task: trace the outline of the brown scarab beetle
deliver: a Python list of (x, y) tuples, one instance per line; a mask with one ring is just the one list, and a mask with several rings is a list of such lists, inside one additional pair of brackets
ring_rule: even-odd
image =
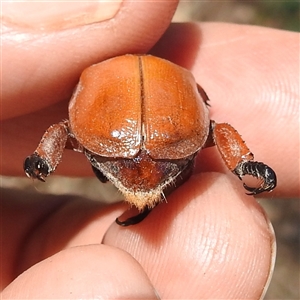
[(122, 193), (127, 201), (139, 209), (140, 214), (122, 222), (117, 219), (118, 224), (124, 226), (135, 224), (143, 220), (165, 195), (188, 179), (192, 172), (196, 155), (204, 147), (216, 145), (227, 167), (240, 178), (247, 174), (260, 179), (262, 183), (257, 187), (250, 187), (244, 184), (245, 189), (252, 195), (276, 188), (276, 174), (270, 167), (260, 162), (253, 161), (253, 155), (235, 129), (229, 124), (218, 124), (209, 119), (208, 104), (208, 97), (189, 71), (164, 59), (148, 55), (123, 55), (91, 66), (83, 72), (69, 104), (69, 119), (49, 127), (34, 153), (25, 159), (24, 168), (26, 176), (44, 181), (46, 176), (54, 172), (61, 159), (64, 149), (69, 148), (84, 153), (91, 164), (96, 175), (102, 182), (111, 181)]

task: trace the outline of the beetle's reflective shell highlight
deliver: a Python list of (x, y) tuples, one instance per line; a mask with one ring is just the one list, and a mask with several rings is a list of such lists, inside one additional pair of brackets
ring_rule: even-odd
[(88, 150), (101, 156), (111, 157), (134, 158), (140, 150), (145, 150), (153, 159), (180, 159), (195, 153), (202, 147), (207, 138), (209, 126), (208, 110), (197, 89), (197, 85), (191, 73), (184, 69), (168, 61), (152, 56), (141, 56), (128, 55), (114, 58), (88, 68), (82, 74), (80, 81), (69, 106), (70, 127), (79, 142)]

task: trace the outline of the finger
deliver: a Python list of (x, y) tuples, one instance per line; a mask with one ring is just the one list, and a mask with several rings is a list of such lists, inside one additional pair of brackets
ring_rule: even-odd
[[(191, 70), (197, 81), (207, 93), (210, 99), (210, 117), (218, 122), (228, 122), (237, 129), (255, 156), (255, 160), (262, 161), (272, 167), (277, 174), (278, 186), (271, 194), (265, 193), (264, 196), (296, 197), (300, 196), (299, 149), (299, 104), (300, 100), (299, 93), (299, 35), (296, 33), (260, 27), (246, 26), (239, 26), (231, 24), (202, 24), (184, 25), (174, 24), (168, 30), (152, 51)], [(221, 164), (219, 154), (209, 149), (199, 164), (203, 170), (220, 170)], [(183, 36), (189, 37), (187, 42), (179, 47)], [(178, 51), (166, 51), (166, 45)]]
[(123, 228), (116, 225), (111, 227), (105, 236), (104, 243), (116, 247), (123, 249), (131, 254), (143, 267), (160, 296), (164, 299), (240, 299), (246, 298), (257, 299), (262, 295), (273, 269), (275, 253), (274, 244), (274, 234), (262, 209), (253, 198), (245, 195), (237, 182), (223, 175), (205, 173), (193, 176), (190, 180), (172, 194), (168, 199), (168, 204), (161, 204), (141, 223), (135, 226)]
[(90, 245), (67, 249), (54, 255), (35, 265), (23, 273), (6, 288), (1, 295), (3, 299), (66, 299), (154, 299), (158, 299), (155, 291), (150, 281), (139, 264), (128, 254), (122, 250), (107, 246), (101, 245)]
[[(143, 53), (149, 50), (159, 38), (168, 26), (177, 5), (177, 1), (128, 1), (124, 0), (106, 2), (100, 1), (71, 4), (63, 6), (51, 3), (6, 3), (3, 8), (1, 21), (3, 29), (2, 40), (2, 111), (1, 118), (8, 118), (35, 111), (61, 100), (70, 98), (71, 93), (83, 69), (92, 64), (117, 55), (128, 53)], [(35, 13), (38, 4), (40, 13)]]
[[(19, 192), (15, 190), (2, 189), (0, 205), (2, 214), (1, 219), (1, 237), (2, 243), (6, 246), (1, 248), (1, 257), (2, 261), (1, 270), (1, 290), (25, 270), (44, 259), (60, 251), (65, 248), (89, 244), (100, 244), (108, 228), (120, 214), (125, 209), (115, 205), (107, 206), (100, 202), (77, 197), (39, 194), (25, 191)], [(99, 201), (101, 198), (101, 194), (99, 194)]]

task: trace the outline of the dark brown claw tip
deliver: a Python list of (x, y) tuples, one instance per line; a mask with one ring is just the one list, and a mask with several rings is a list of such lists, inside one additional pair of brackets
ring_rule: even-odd
[(120, 221), (118, 217), (116, 220), (116, 223), (121, 226), (124, 227), (137, 224), (144, 220), (148, 215), (151, 211), (153, 209), (149, 209), (147, 207), (144, 211), (137, 215), (129, 218), (124, 221)]
[(43, 182), (45, 182), (45, 176), (46, 178), (49, 174), (49, 166), (46, 160), (42, 159), (40, 156), (35, 153), (30, 156), (27, 157), (24, 162), (24, 170), (26, 174), (29, 178), (37, 179)]
[(267, 191), (260, 187), (251, 187), (247, 186), (244, 182), (243, 184), (244, 188), (248, 191), (250, 192), (245, 194), (250, 195), (256, 195), (262, 192)]
[(250, 175), (259, 179), (262, 179), (262, 184), (258, 187), (250, 187), (243, 183), (244, 188), (251, 193), (247, 193), (247, 195), (256, 195), (266, 191), (271, 191), (276, 187), (277, 183), (276, 173), (268, 166), (263, 163), (259, 162), (247, 161), (241, 161), (243, 162), (239, 163), (234, 172), (240, 179), (245, 175)]

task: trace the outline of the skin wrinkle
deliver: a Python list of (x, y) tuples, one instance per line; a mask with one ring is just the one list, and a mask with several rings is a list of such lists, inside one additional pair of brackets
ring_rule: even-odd
[[(281, 78), (279, 74), (275, 86), (278, 87), (275, 94), (270, 102), (271, 103), (273, 103), (268, 106), (268, 108), (274, 115), (278, 115), (278, 118), (284, 118), (288, 117), (289, 118), (292, 116), (298, 117), (299, 111), (299, 106), (296, 100), (298, 96), (299, 92), (299, 86), (296, 88), (292, 88), (289, 84), (290, 80), (287, 78)], [(288, 85), (289, 87), (289, 89), (294, 91), (292, 94), (286, 90)], [(279, 102), (278, 99), (286, 99), (285, 101)], [(274, 91), (274, 88), (270, 87), (270, 90)], [(269, 101), (270, 100), (270, 96), (268, 96)]]
[[(239, 45), (241, 41), (245, 40), (248, 41), (249, 39), (249, 30), (250, 28), (250, 32), (254, 26), (255, 28), (260, 29), (255, 31), (255, 35), (257, 36), (259, 35), (264, 37), (264, 43), (268, 45), (268, 41), (273, 42), (273, 37), (269, 38), (270, 34), (266, 35), (265, 28), (259, 27), (260, 26), (255, 26), (248, 25), (243, 28), (241, 27), (236, 29), (235, 33), (240, 31), (240, 35), (238, 36), (227, 38), (229, 37), (223, 37), (225, 41), (220, 41), (213, 43), (205, 43), (207, 44), (201, 46), (202, 49), (206, 48), (222, 46), (222, 45), (226, 45), (225, 49), (230, 43), (234, 43), (238, 42)], [(269, 31), (276, 31), (280, 32), (285, 30), (283, 30), (268, 28)], [(233, 25), (232, 24), (226, 23), (224, 25), (229, 27)], [(213, 26), (219, 25), (218, 24), (218, 23), (214, 23)]]
[[(212, 239), (211, 241), (209, 237), (209, 232), (214, 230), (215, 219), (212, 219), (210, 213), (209, 217), (211, 218), (207, 219), (207, 215), (201, 216), (202, 218), (203, 225), (196, 227), (193, 231), (195, 235), (201, 233), (201, 239), (198, 244), (197, 248), (193, 251), (196, 255), (196, 260), (204, 263), (202, 266), (201, 270), (203, 270), (203, 273), (207, 272), (207, 271), (210, 267), (211, 261), (213, 256), (210, 250), (210, 249), (214, 247), (214, 243), (211, 243)], [(194, 201), (192, 199), (197, 197), (196, 193), (192, 198), (191, 202), (190, 202), (189, 206), (193, 206)], [(192, 218), (197, 220), (200, 217), (194, 214), (193, 213)], [(193, 239), (191, 237), (189, 242), (193, 243)], [(189, 247), (188, 249), (187, 247), (186, 251), (190, 251)], [(209, 224), (213, 224), (213, 228), (211, 225)], [(194, 212), (193, 208), (191, 211)]]
[[(224, 45), (226, 49), (228, 46), (228, 44), (233, 43), (239, 43), (247, 38), (243, 35), (240, 36), (228, 39), (224, 38), (226, 39), (224, 41), (220, 41), (213, 43), (208, 43), (204, 45), (201, 47), (202, 49), (214, 47), (218, 47)], [(226, 60), (226, 57), (223, 58)]]
[[(218, 262), (221, 266), (226, 260), (227, 254), (229, 246), (229, 241), (227, 241), (223, 238), (224, 236), (223, 234), (219, 236), (217, 240), (217, 246), (215, 249), (215, 256), (219, 257), (217, 258)], [(219, 248), (218, 246), (219, 244)]]

